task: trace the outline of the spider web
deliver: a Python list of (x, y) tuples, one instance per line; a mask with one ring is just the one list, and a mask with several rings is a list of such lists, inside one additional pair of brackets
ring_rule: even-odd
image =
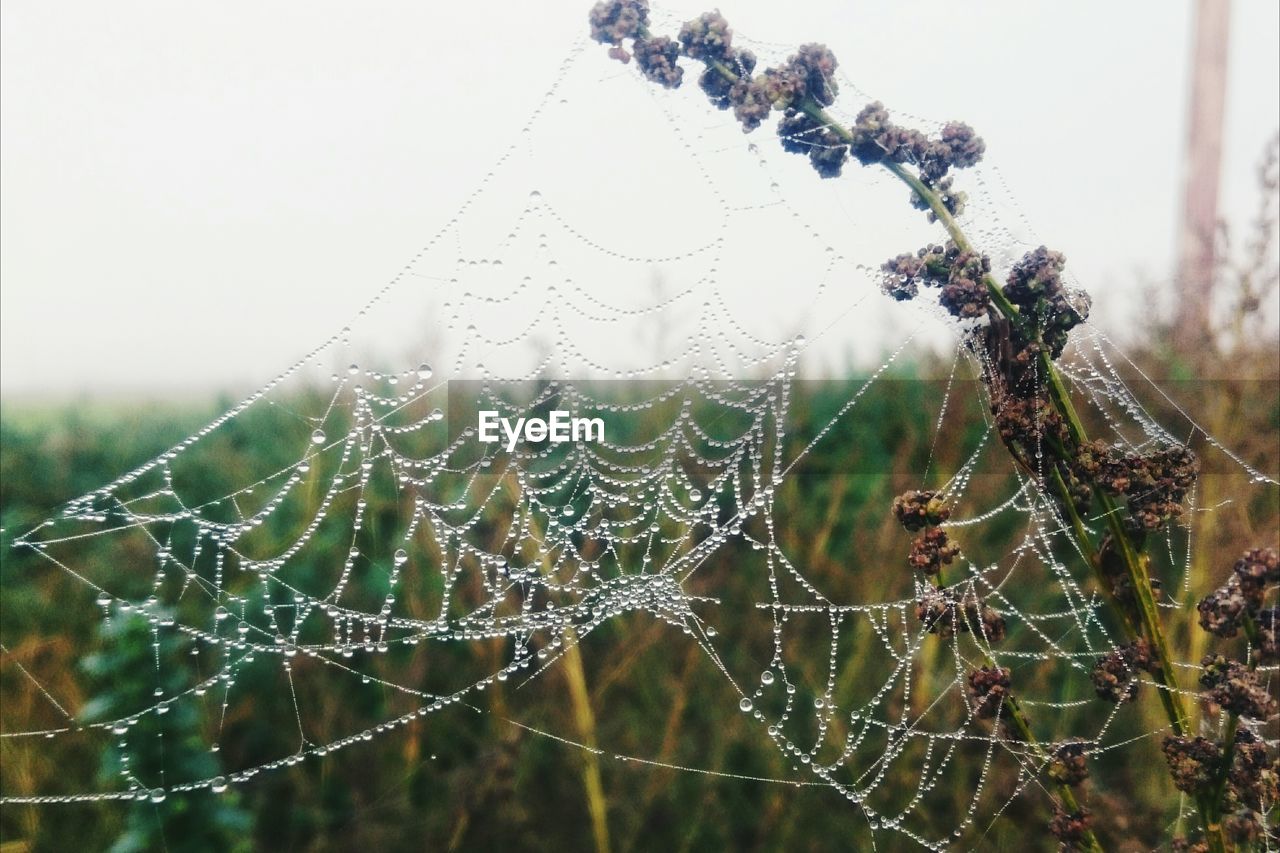
[[(1009, 623), (1009, 642), (930, 635), (914, 613), (923, 583), (850, 598), (789, 554), (787, 487), (880, 389), (902, 355), (925, 346), (951, 355), (933, 425), (935, 449), (958, 410), (985, 411), (968, 331), (926, 300), (896, 304), (879, 293), (880, 260), (937, 239), (895, 181), (865, 169), (819, 184), (800, 160), (750, 145), (731, 120), (685, 90), (668, 95), (580, 46), (570, 53), (539, 107), (452, 220), (343, 329), (226, 413), (160, 456), (77, 500), (12, 544), (31, 570), (66, 575), (107, 628), (141, 620), (154, 641), (155, 694), (104, 717), (59, 699), (47, 675), (5, 653), (20, 675), (7, 689), (39, 695), (28, 726), (1, 735), (39, 751), (50, 740), (117, 744), (121, 758), (114, 783), (85, 778), (78, 793), (2, 793), (5, 804), (150, 799), (245, 785), (258, 776), (387, 737), (455, 706), (487, 712), (486, 688), (537, 680), (600, 627), (628, 614), (646, 614), (697, 645), (767, 749), (779, 750), (794, 773), (777, 779), (676, 764), (683, 771), (829, 789), (850, 803), (875, 836), (897, 833), (931, 849), (984, 829), (1008, 805), (985, 796), (994, 773), (1013, 780), (1013, 797), (1042, 787), (1040, 758), (998, 725), (976, 718), (964, 681), (985, 655), (1019, 673), (1018, 698), (1045, 729), (1088, 739), (1095, 754), (1126, 746), (1131, 737), (1111, 734), (1121, 706), (1085, 732), (1078, 711), (1089, 697), (1092, 662), (1117, 644), (1079, 578), (1082, 557), (1063, 547), (1064, 522), (1031, 478), (1010, 465), (988, 423), (957, 469), (943, 478), (932, 455), (922, 471), (958, 510), (946, 526), (958, 540), (995, 523), (1013, 531), (1003, 553), (962, 555), (948, 586), (986, 599)], [(243, 673), (270, 667), (295, 711), (246, 761), (204, 778), (139, 774), (129, 761), (148, 720), (186, 709), (200, 718), (216, 753), (227, 721), (253, 709)], [(1198, 436), (1254, 482), (1276, 483), (1219, 447), (1186, 417), (1161, 427), (1120, 376), (1130, 365), (1095, 326), (1078, 328), (1062, 367), (1074, 393), (1121, 445), (1140, 452)], [(1033, 244), (995, 169), (980, 167), (964, 176), (972, 198), (963, 222), (1000, 272)], [(606, 422), (605, 440), (513, 448), (479, 441), (473, 417), (483, 407), (512, 419), (557, 409)], [(372, 728), (342, 732), (309, 715), (307, 697), (335, 691), (389, 695), (396, 710)], [(270, 470), (214, 470), (214, 450), (239, 435), (269, 435), (276, 454)], [(809, 380), (844, 381), (837, 410), (798, 430), (791, 410)], [(963, 776), (973, 795), (958, 825), (940, 830), (927, 819), (929, 804)], [(1188, 531), (1176, 526), (1167, 534), (1169, 608), (1188, 587)], [(500, 641), (507, 653), (496, 669), (457, 665), (451, 647)], [(512, 725), (632, 766), (673, 764), (590, 745), (510, 719)], [(726, 599), (707, 567), (727, 564), (752, 581), (749, 600)], [(854, 542), (847, 558), (850, 577), (880, 571), (881, 556)], [(874, 357), (880, 364), (866, 379), (848, 382), (846, 364)], [(441, 658), (432, 686), (404, 675)], [(840, 677), (852, 655), (863, 656), (853, 684)], [(87, 539), (113, 556), (84, 561)], [(766, 60), (787, 48), (753, 43)], [(665, 136), (634, 133), (642, 123), (666, 129)], [(846, 79), (846, 103), (867, 99)]]

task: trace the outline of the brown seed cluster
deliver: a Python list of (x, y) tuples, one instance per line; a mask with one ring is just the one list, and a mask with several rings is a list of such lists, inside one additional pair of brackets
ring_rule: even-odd
[(892, 504), (892, 510), (899, 523), (910, 532), (916, 532), (927, 526), (940, 525), (950, 518), (950, 510), (938, 491), (931, 490), (911, 490), (895, 498)]
[(1090, 481), (1111, 495), (1126, 498), (1132, 527), (1139, 531), (1153, 531), (1181, 516), (1187, 491), (1193, 486), (1199, 476), (1199, 460), (1188, 447), (1177, 445), (1144, 454), (1127, 453), (1099, 439), (1079, 449), (1074, 460), (1074, 471), (1079, 478)]
[[(606, 0), (595, 5), (589, 13), (591, 37), (595, 40), (621, 50), (624, 41), (642, 37), (647, 28), (649, 7), (647, 0)], [(611, 52), (612, 56), (626, 62), (629, 58), (624, 49), (621, 56)]]
[[(945, 210), (953, 217), (959, 216), (963, 213), (968, 196), (965, 192), (953, 188), (953, 176), (948, 176), (934, 183), (933, 187)], [(938, 221), (938, 215), (930, 206), (928, 202), (917, 193), (912, 192), (909, 200), (913, 207), (926, 212), (930, 223)]]
[(1256, 548), (1245, 552), (1234, 565), (1232, 573), (1225, 584), (1202, 599), (1197, 606), (1201, 627), (1217, 636), (1228, 638), (1236, 636), (1242, 628), (1246, 618), (1251, 619), (1257, 629), (1258, 646), (1256, 650), (1264, 662), (1276, 661), (1276, 609), (1262, 607), (1268, 590), (1280, 583), (1280, 557), (1273, 548)]
[(1169, 736), (1164, 739), (1162, 747), (1175, 787), (1186, 793), (1194, 795), (1207, 792), (1215, 782), (1217, 771), (1221, 763), (1221, 751), (1215, 742), (1201, 736), (1193, 738)]
[(960, 553), (959, 546), (951, 542), (946, 532), (937, 527), (950, 517), (950, 511), (940, 493), (930, 490), (911, 490), (895, 498), (891, 507), (896, 519), (910, 532), (923, 531), (915, 539), (908, 557), (908, 565), (930, 577), (939, 574), (943, 566), (951, 563)]
[(901, 127), (892, 122), (883, 104), (879, 102), (872, 102), (862, 109), (856, 117), (852, 130), (855, 138), (851, 153), (864, 165), (882, 162), (915, 164), (920, 170), (921, 179), (930, 186), (936, 185), (951, 168), (965, 168), (978, 164), (985, 151), (985, 143), (970, 126), (961, 122), (950, 122), (945, 125), (937, 138), (931, 139), (920, 131)]
[(1280, 756), (1268, 752), (1266, 744), (1255, 734), (1247, 728), (1240, 728), (1237, 732), (1232, 766), (1228, 778), (1230, 799), (1247, 810), (1258, 810), (1273, 807), (1280, 798)]
[(1280, 555), (1275, 548), (1257, 548), (1246, 551), (1233, 567), (1234, 574), (1239, 580), (1240, 587), (1251, 600), (1260, 600), (1266, 588), (1280, 583)]
[(947, 639), (958, 633), (980, 633), (990, 644), (1002, 641), (1006, 635), (1006, 624), (1003, 616), (970, 592), (960, 593), (953, 589), (939, 590), (929, 586), (918, 600), (916, 606), (916, 614), (928, 631)]
[(1086, 761), (1089, 744), (1083, 741), (1075, 740), (1060, 744), (1047, 766), (1046, 773), (1051, 780), (1059, 784), (1078, 786), (1088, 778), (1089, 773)]
[(836, 131), (829, 125), (820, 122), (804, 112), (789, 107), (776, 128), (783, 149), (789, 152), (807, 155), (816, 171), (823, 177), (838, 177), (847, 159), (847, 145)]
[(1238, 579), (1234, 574), (1224, 586), (1204, 597), (1198, 604), (1199, 622), (1204, 630), (1221, 637), (1228, 638), (1236, 636), (1240, 630), (1243, 616), (1249, 609), (1249, 600), (1240, 587)]
[(705, 13), (697, 18), (684, 24), (679, 32), (678, 39), (685, 55), (693, 59), (705, 62), (730, 62), (736, 57), (732, 48), (732, 31), (726, 19), (717, 11)]
[(634, 42), (634, 54), (638, 68), (646, 78), (667, 88), (676, 88), (682, 83), (683, 71), (677, 61), (680, 54), (680, 45), (665, 35), (652, 38), (637, 38)]
[(1139, 686), (1136, 676), (1143, 671), (1152, 672), (1156, 667), (1156, 660), (1149, 643), (1142, 637), (1131, 643), (1117, 648), (1107, 655), (1097, 659), (1092, 674), (1092, 679), (1097, 696), (1117, 704), (1132, 701), (1136, 696)]
[(1092, 824), (1092, 818), (1088, 809), (1082, 808), (1073, 812), (1067, 812), (1060, 805), (1055, 804), (1053, 816), (1050, 821), (1049, 826), (1050, 831), (1060, 843), (1061, 849), (1071, 851), (1087, 849), (1086, 838)]
[(1201, 685), (1206, 688), (1205, 697), (1229, 712), (1243, 717), (1264, 720), (1275, 714), (1278, 709), (1277, 700), (1272, 696), (1255, 671), (1237, 661), (1230, 660), (1220, 655), (1206, 655), (1202, 661)]
[(949, 541), (947, 533), (939, 528), (929, 528), (919, 535), (914, 541), (908, 557), (909, 566), (931, 577), (938, 574), (944, 565), (949, 565), (960, 552), (959, 546)]
[(1258, 643), (1255, 650), (1261, 663), (1266, 664), (1274, 664), (1280, 661), (1280, 646), (1277, 642), (1277, 629), (1280, 625), (1280, 606), (1275, 606), (1258, 611), (1256, 616), (1257, 634)]
[[(643, 76), (668, 88), (680, 86), (683, 73), (676, 60), (683, 55), (706, 65), (698, 84), (717, 108), (731, 109), (746, 133), (756, 129), (775, 110), (785, 114), (779, 130), (785, 149), (806, 155), (821, 177), (838, 177), (852, 150), (865, 165), (884, 161), (917, 165), (923, 182), (938, 189), (948, 210), (955, 214), (963, 205), (964, 195), (942, 181), (949, 169), (972, 166), (980, 160), (986, 146), (969, 125), (957, 122), (947, 123), (936, 137), (894, 126), (878, 102), (863, 110), (852, 133), (830, 127), (813, 117), (816, 111), (833, 104), (838, 93), (836, 57), (824, 44), (806, 43), (784, 62), (755, 75), (756, 57), (750, 51), (734, 49), (732, 28), (719, 12), (708, 12), (684, 24), (675, 40), (648, 33), (648, 0), (599, 0), (589, 17), (592, 38), (610, 46), (609, 56), (628, 63), (633, 52)], [(632, 41), (630, 53), (623, 42)]]
[(982, 719), (993, 719), (1010, 693), (1011, 683), (1011, 671), (1006, 667), (984, 667), (970, 672), (968, 676), (969, 695), (973, 703), (975, 716)]
[(990, 310), (990, 296), (984, 280), (991, 270), (989, 257), (975, 252), (962, 251), (951, 241), (944, 246), (933, 245), (918, 250), (915, 255), (903, 254), (884, 262), (881, 267), (883, 273), (882, 290), (896, 300), (904, 301), (918, 295), (920, 285), (941, 288), (939, 303), (958, 319), (974, 319), (987, 316)]
[(1090, 305), (1087, 296), (1081, 293), (1070, 293), (1064, 288), (1061, 274), (1065, 266), (1064, 254), (1041, 246), (1027, 254), (1014, 265), (1004, 287), (1004, 295), (1026, 316), (1034, 319), (1041, 340), (1048, 349), (1051, 357), (1056, 359), (1064, 349), (1069, 331), (1087, 318)]

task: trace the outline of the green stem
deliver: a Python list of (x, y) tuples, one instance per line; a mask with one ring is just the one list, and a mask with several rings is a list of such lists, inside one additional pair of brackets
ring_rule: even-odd
[[(1184, 736), (1188, 732), (1187, 716), (1178, 689), (1168, 642), (1161, 625), (1146, 566), (1125, 531), (1114, 499), (1096, 488), (1115, 544), (1125, 565), (1137, 602), (1142, 631), (1157, 653), (1159, 665), (1155, 678), (1160, 682), (1161, 701), (1175, 735)], [(932, 213), (961, 251), (973, 251), (972, 245), (936, 191), (902, 164), (882, 161), (882, 166), (910, 187)], [(1073, 406), (1061, 376), (1048, 353), (1041, 350), (1040, 362), (1053, 403), (1064, 419), (1072, 439), (1080, 446), (1088, 442), (1087, 433)], [(854, 134), (834, 119), (813, 98), (806, 98), (797, 106), (800, 110), (835, 133), (844, 142), (852, 144), (856, 141)], [(993, 305), (1003, 317), (1014, 323), (1022, 322), (1018, 309), (1008, 300), (998, 282), (989, 273), (983, 279)], [(1197, 803), (1210, 847), (1216, 852), (1225, 848), (1220, 829), (1211, 819), (1212, 809), (1201, 798)], [(1088, 561), (1097, 564), (1099, 552), (1090, 542), (1081, 525), (1077, 536)], [(722, 63), (714, 62), (709, 65), (729, 81), (738, 81), (738, 74)], [(1128, 619), (1117, 602), (1115, 609), (1122, 619)], [(1070, 505), (1069, 495), (1064, 495), (1064, 504)]]
[[(1134, 590), (1144, 634), (1156, 650), (1160, 668), (1156, 675), (1165, 712), (1175, 734), (1183, 737), (1187, 731), (1187, 717), (1179, 694), (1168, 643), (1160, 621), (1145, 564), (1137, 553), (1124, 529), (1114, 501), (1100, 489), (1096, 489)], [(972, 251), (972, 245), (935, 190), (900, 163), (884, 162), (883, 166), (910, 187), (925, 204), (961, 251)], [(1087, 443), (1088, 437), (1059, 372), (1047, 353), (1043, 349), (1040, 354), (1041, 367), (1054, 404), (1063, 417), (1073, 441), (1080, 445)], [(1004, 318), (1016, 323), (1020, 321), (1018, 309), (1008, 300), (1000, 286), (991, 275), (985, 275), (984, 282), (994, 306)], [(855, 137), (810, 98), (800, 108), (812, 118), (830, 128), (844, 141), (852, 143)], [(1217, 849), (1210, 828), (1210, 816), (1205, 804), (1199, 803), (1199, 809), (1212, 848)], [(1095, 563), (1099, 552), (1090, 543), (1086, 533), (1080, 542), (1089, 561)], [(1114, 608), (1122, 619), (1128, 619), (1118, 605)], [(1064, 495), (1064, 503), (1070, 505), (1069, 495)]]
[[(1031, 729), (1027, 718), (1013, 693), (1009, 693), (1004, 699), (1003, 706), (1011, 722), (1021, 738), (1031, 749), (1042, 766), (1046, 765), (1051, 759), (1037, 739)], [(1071, 786), (1064, 783), (1057, 783), (1059, 794), (1067, 811), (1071, 813), (1080, 813), (1081, 809)], [(1086, 849), (1095, 853), (1102, 853), (1103, 850), (1091, 828), (1085, 828), (1084, 833)], [(979, 619), (964, 615), (961, 611), (974, 637), (982, 636), (982, 627)], [(993, 669), (999, 668), (993, 657), (979, 646), (986, 666)], [(936, 587), (942, 587), (941, 571), (936, 578)]]
[[(1044, 763), (1050, 759), (1036, 740), (1022, 711), (1015, 697), (1011, 694), (1006, 699), (1004, 705), (1020, 735), (1034, 750), (1039, 760)], [(1060, 796), (1067, 811), (1073, 813), (1079, 813), (1081, 809), (1070, 785), (1060, 784), (1058, 786)], [(1092, 830), (1085, 829), (1085, 840), (1087, 849), (1096, 853), (1102, 853), (1102, 848)]]
[(1095, 578), (1115, 613), (1119, 616), (1128, 639), (1132, 640), (1139, 635), (1128, 611), (1115, 596), (1111, 580), (1105, 573), (1100, 562), (1096, 557), (1091, 540), (1071, 497), (1069, 490), (1056, 466), (1052, 466), (1051, 470), (1055, 488), (1068, 515), (1075, 541), (1093, 570)]

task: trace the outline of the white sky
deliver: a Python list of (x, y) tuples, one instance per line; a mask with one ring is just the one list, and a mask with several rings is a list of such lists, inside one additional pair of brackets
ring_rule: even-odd
[[(589, 0), (464, 3), (227, 2), (214, 4), (8, 0), (0, 8), (2, 143), (0, 390), (6, 397), (139, 394), (174, 395), (256, 387), (342, 325), (440, 227), (492, 166), (584, 30)], [(898, 111), (974, 124), (1036, 235), (1067, 253), (1076, 276), (1093, 294), (1101, 326), (1120, 327), (1142, 277), (1169, 275), (1179, 203), (1191, 2), (780, 3), (763, 0), (718, 0), (739, 33), (774, 42), (826, 41), (856, 84)], [(1243, 222), (1257, 204), (1253, 164), (1280, 120), (1280, 5), (1271, 0), (1235, 0), (1222, 206), (1225, 216)], [(708, 5), (682, 0), (659, 7), (683, 19)], [(667, 127), (636, 122), (634, 133), (667, 133)], [(760, 291), (760, 311), (782, 295)], [(909, 247), (885, 246), (885, 258)]]

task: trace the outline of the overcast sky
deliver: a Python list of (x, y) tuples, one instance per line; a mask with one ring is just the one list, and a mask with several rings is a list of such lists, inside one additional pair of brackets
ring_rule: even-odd
[[(413, 255), (487, 173), (584, 32), (588, 0), (429, 3), (227, 2), (216, 4), (7, 0), (0, 8), (2, 147), (0, 390), (6, 397), (200, 394), (256, 387), (336, 330)], [(824, 39), (858, 87), (901, 111), (937, 119), (963, 118), (980, 130), (1011, 194), (1033, 231), (1067, 252), (1076, 276), (1094, 293), (1099, 315), (1124, 316), (1141, 279), (1164, 279), (1171, 271), (1179, 199), (1192, 2), (778, 2), (720, 0), (720, 8), (740, 33), (783, 44)], [(1222, 210), (1242, 222), (1258, 203), (1253, 164), (1280, 123), (1280, 5), (1271, 0), (1238, 0), (1234, 3)], [(659, 7), (680, 19), (703, 11), (703, 4), (680, 1)], [(636, 121), (633, 133), (668, 133), (660, 124)], [(767, 313), (775, 295), (762, 290), (758, 310)]]

